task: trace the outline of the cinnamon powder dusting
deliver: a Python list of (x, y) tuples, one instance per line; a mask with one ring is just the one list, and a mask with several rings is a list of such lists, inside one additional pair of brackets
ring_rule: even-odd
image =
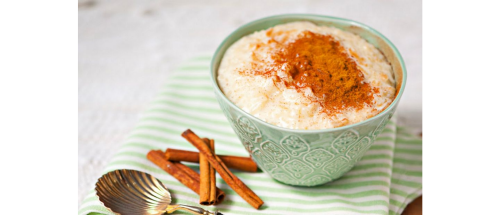
[[(275, 77), (274, 81), (283, 83), (288, 88), (293, 88), (302, 93), (306, 92), (302, 89), (310, 88), (315, 97), (310, 100), (318, 103), (323, 107), (323, 111), (328, 114), (336, 114), (347, 108), (351, 108), (358, 110), (373, 104), (373, 93), (378, 93), (378, 88), (372, 88), (369, 84), (364, 82), (364, 76), (353, 59), (346, 53), (348, 53), (342, 45), (331, 36), (319, 34), (308, 31), (303, 32), (297, 39), (291, 42), (287, 43), (283, 40), (273, 38), (277, 32), (269, 31), (267, 36), (271, 36), (270, 43), (273, 43), (279, 50), (271, 54), (272, 63), (265, 70), (261, 70), (254, 67), (252, 73), (256, 75), (263, 75), (269, 77)], [(278, 71), (282, 71), (288, 74), (291, 79), (283, 79), (278, 76)]]

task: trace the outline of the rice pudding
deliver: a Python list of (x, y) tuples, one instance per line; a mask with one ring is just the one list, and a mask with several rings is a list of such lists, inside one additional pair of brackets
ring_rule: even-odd
[(391, 66), (380, 51), (375, 47), (357, 35), (332, 27), (318, 26), (309, 22), (293, 22), (280, 25), (245, 36), (233, 44), (225, 53), (219, 67), (217, 79), (220, 88), (227, 98), (245, 111), (267, 122), (281, 127), (295, 129), (322, 129), (339, 127), (363, 121), (379, 113), (389, 106), (395, 97), (396, 89), (396, 83)]

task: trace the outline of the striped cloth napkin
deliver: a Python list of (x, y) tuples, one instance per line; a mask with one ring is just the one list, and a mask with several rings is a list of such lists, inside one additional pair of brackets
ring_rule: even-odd
[[(266, 203), (258, 210), (254, 209), (232, 190), (218, 175), (217, 186), (226, 192), (226, 200), (215, 208), (226, 214), (397, 214), (401, 214), (406, 205), (422, 193), (422, 140), (412, 135), (402, 127), (396, 126), (396, 117), (393, 117), (370, 149), (356, 166), (340, 179), (318, 187), (295, 187), (282, 184), (274, 180), (264, 172), (257, 173), (233, 172)], [(199, 196), (149, 161), (146, 156), (149, 150), (154, 149), (164, 150), (168, 147), (187, 150), (197, 150), (180, 136), (183, 131), (190, 128), (200, 136), (216, 139), (216, 153), (241, 156), (249, 156), (230, 126), (219, 107), (214, 95), (209, 72), (210, 56), (203, 56), (192, 59), (172, 74), (160, 93), (143, 114), (137, 126), (128, 137), (102, 174), (117, 169), (133, 169), (149, 173), (161, 180), (170, 190), (174, 203), (186, 204), (199, 206)], [(113, 214), (100, 203), (93, 189), (80, 205), (79, 214)], [(198, 165), (187, 165), (199, 171)], [(215, 210), (213, 206), (204, 209)]]

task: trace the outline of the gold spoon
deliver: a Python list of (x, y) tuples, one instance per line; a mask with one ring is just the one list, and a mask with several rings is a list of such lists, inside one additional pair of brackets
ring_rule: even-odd
[(177, 210), (182, 210), (190, 212), (194, 214), (203, 215), (222, 215), (219, 211), (211, 212), (202, 208), (183, 204), (171, 205), (171, 197), (169, 192), (165, 186), (156, 178), (146, 173), (134, 170), (126, 170), (122, 169), (109, 172), (98, 179), (95, 190), (100, 201), (109, 209), (113, 212), (123, 215), (151, 215), (171, 213)]

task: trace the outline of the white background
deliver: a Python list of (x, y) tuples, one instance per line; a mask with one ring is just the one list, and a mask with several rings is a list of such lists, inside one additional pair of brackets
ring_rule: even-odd
[(392, 41), (402, 54), (408, 70), (408, 82), (398, 108), (399, 124), (408, 126), (417, 134), (421, 132), (422, 122), (422, 2), (413, 0), (398, 1), (394, 0), (318, 1), (234, 1), (230, 0), (214, 1), (158, 1), (128, 0), (114, 1), (80, 0), (78, 4), (78, 76), (79, 80), (78, 95), (78, 205), (93, 187), (103, 170), (126, 136), (136, 124), (141, 112), (163, 84), (171, 71), (188, 59), (203, 54), (211, 54), (228, 34), (243, 24), (267, 16), (288, 13), (309, 13), (340, 17), (359, 21), (376, 29)]

